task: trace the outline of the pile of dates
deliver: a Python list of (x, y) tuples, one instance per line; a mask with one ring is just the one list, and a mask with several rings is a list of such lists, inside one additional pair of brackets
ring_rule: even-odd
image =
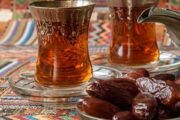
[(77, 105), (78, 109), (82, 111), (91, 116), (103, 119), (114, 120), (158, 120), (179, 117), (180, 115), (180, 84), (175, 80), (175, 76), (171, 74), (160, 74), (150, 77), (148, 71), (144, 69), (137, 69), (127, 74), (126, 77), (120, 78), (115, 78), (108, 80), (96, 80), (89, 84), (86, 90), (89, 96), (84, 98), (79, 101)]

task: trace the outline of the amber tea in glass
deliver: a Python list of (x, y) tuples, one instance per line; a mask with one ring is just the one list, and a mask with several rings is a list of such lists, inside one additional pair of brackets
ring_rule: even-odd
[(59, 88), (67, 87), (72, 88), (75, 86), (79, 86), (84, 84), (90, 80), (92, 76), (92, 68), (89, 57), (88, 48), (88, 28), (91, 15), (94, 6), (91, 2), (80, 0), (75, 1), (71, 0), (67, 0), (65, 1), (44, 1), (31, 3), (30, 8), (32, 15), (36, 22), (37, 26), (37, 32), (39, 43), (38, 55), (37, 60), (36, 68), (35, 79), (38, 85), (41, 85), (47, 87), (61, 87)]
[(147, 1), (141, 0), (109, 0), (109, 6), (111, 15), (112, 23), (112, 40), (110, 45), (109, 62), (113, 64), (132, 66), (145, 65), (151, 63), (155, 63), (158, 61), (159, 57), (159, 50), (156, 42), (156, 38), (155, 23), (145, 23), (141, 24), (137, 23), (138, 16), (140, 15), (142, 11), (149, 7), (156, 5), (158, 2), (158, 0), (145, 0)]

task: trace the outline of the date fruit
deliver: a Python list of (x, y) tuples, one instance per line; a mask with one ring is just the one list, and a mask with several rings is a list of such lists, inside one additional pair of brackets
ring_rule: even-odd
[(93, 97), (99, 98), (107, 101), (117, 106), (122, 110), (130, 110), (131, 108), (132, 103), (133, 99), (139, 92), (136, 85), (130, 80), (126, 78), (117, 78), (119, 79), (107, 80), (106, 81), (100, 80), (96, 80), (89, 84), (86, 90), (89, 95)]
[(157, 80), (165, 80), (163, 81), (169, 80), (174, 81), (175, 80), (175, 76), (172, 74), (157, 74), (159, 75), (155, 75), (153, 78)]
[(174, 81), (178, 86), (180, 89), (180, 78), (179, 77)]
[(100, 99), (91, 97), (86, 97), (88, 98), (84, 98), (79, 101), (77, 105), (78, 109), (79, 109), (89, 115), (100, 118), (108, 119), (112, 119), (112, 118), (114, 115), (115, 114), (119, 111), (119, 108), (110, 103)]
[(122, 111), (124, 112), (120, 112), (116, 113), (113, 117), (113, 120), (139, 120), (134, 117), (136, 116), (133, 116), (133, 115), (130, 111)]
[(138, 78), (143, 77), (149, 77), (149, 72), (147, 70), (143, 68), (138, 68), (140, 69), (135, 69), (135, 70), (127, 74), (127, 78), (129, 78), (135, 80)]
[(143, 94), (141, 93), (137, 95), (133, 101), (132, 110), (132, 114), (137, 118), (140, 120), (152, 120), (156, 114), (158, 106), (156, 99), (150, 94), (144, 93)]
[(176, 112), (175, 112), (172, 110), (163, 105), (159, 105), (158, 113), (158, 117), (160, 120), (163, 119), (168, 119), (177, 117), (180, 115)]
[(143, 78), (138, 78), (136, 81), (136, 83), (138, 87), (141, 92), (147, 92), (151, 94), (161, 102), (161, 103), (170, 108), (173, 108), (174, 110), (175, 105), (180, 99), (180, 91), (176, 84), (174, 82), (170, 81), (156, 80), (152, 78), (142, 77)]

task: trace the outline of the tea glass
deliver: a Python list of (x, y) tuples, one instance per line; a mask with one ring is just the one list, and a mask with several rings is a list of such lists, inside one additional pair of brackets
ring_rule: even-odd
[(139, 15), (140, 15), (142, 11), (149, 7), (155, 6), (158, 4), (158, 0), (108, 0), (108, 5), (110, 9), (112, 24), (112, 38), (109, 50), (109, 56), (108, 58), (110, 63), (116, 65), (129, 67), (136, 66), (141, 66), (156, 65), (158, 62), (160, 54), (159, 51), (156, 39), (156, 33), (155, 29), (156, 29), (155, 23), (145, 23), (141, 24), (137, 23), (137, 19)]
[(30, 3), (30, 10), (33, 17), (36, 23), (37, 29), (38, 42), (39, 42), (37, 61), (36, 63), (35, 80), (38, 86), (48, 88), (53, 88), (58, 89), (63, 96), (69, 96), (81, 93), (86, 85), (89, 80), (90, 82), (92, 75), (92, 66), (89, 58), (88, 47), (88, 29), (91, 16), (94, 7), (93, 3), (89, 1), (79, 0), (73, 1), (75, 0), (68, 0), (64, 1), (38, 1)]

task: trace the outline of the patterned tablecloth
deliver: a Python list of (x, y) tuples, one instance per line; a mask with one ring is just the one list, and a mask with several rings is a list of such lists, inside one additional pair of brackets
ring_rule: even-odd
[[(22, 98), (15, 94), (9, 86), (7, 80), (1, 78), (3, 77), (3, 76), (8, 74), (17, 69), (18, 69), (24, 65), (22, 64), (29, 64), (25, 62), (26, 60), (27, 59), (33, 56), (36, 56), (37, 47), (28, 46), (20, 47), (4, 46), (0, 46), (0, 61), (2, 61), (6, 61), (7, 62), (12, 61), (13, 65), (6, 64), (2, 65), (1, 66), (1, 62), (0, 63), (0, 78), (1, 76), (0, 83), (0, 120), (79, 120), (79, 118), (75, 110), (73, 109), (66, 110), (62, 109), (57, 109), (57, 108), (42, 104), (43, 103), (35, 103)], [(94, 48), (90, 47), (89, 52), (90, 50), (90, 54), (94, 54), (94, 50), (95, 51), (99, 53), (99, 55), (104, 52), (107, 52), (107, 47), (105, 46), (103, 47), (98, 47)], [(91, 59), (95, 59), (94, 55)]]
[[(0, 120), (8, 119), (19, 120), (76, 120), (80, 119), (76, 116), (76, 114), (74, 110), (64, 110), (48, 107), (49, 106), (44, 107), (42, 104), (38, 103), (33, 103), (16, 95), (11, 89), (8, 84), (7, 80), (2, 80), (4, 79), (0, 80)], [(1, 61), (16, 61), (16, 64), (13, 66), (4, 65), (1, 69), (2, 70), (2, 68), (8, 68), (3, 70), (0, 75), (2, 76), (10, 71), (17, 69), (21, 66), (21, 62), (25, 60), (25, 59), (36, 55), (36, 47), (29, 46), (23, 47), (11, 47), (5, 46), (7, 47), (1, 46), (0, 49), (0, 55)]]
[[(9, 86), (8, 82), (4, 76), (4, 75), (8, 75), (12, 73), (16, 70), (20, 68), (24, 65), (25, 65), (29, 64), (28, 59), (29, 58), (36, 56), (37, 52), (37, 47), (35, 46), (17, 46), (19, 47), (11, 46), (0, 46), (0, 120), (80, 120), (80, 119), (75, 109), (61, 109), (56, 107), (56, 105), (51, 105), (45, 104), (38, 102), (33, 102), (19, 96), (15, 94)], [(108, 46), (99, 46), (93, 47), (89, 46), (90, 57), (93, 65), (94, 64), (100, 64), (103, 62), (100, 58), (104, 57), (103, 55), (108, 52)], [(180, 54), (178, 49), (178, 52), (175, 48), (174, 51), (178, 54)]]
[[(18, 69), (24, 65), (26, 60), (27, 59), (33, 56), (36, 56), (37, 46), (36, 48), (37, 42), (36, 30), (34, 22), (32, 19), (27, 19), (19, 20), (19, 18), (28, 18), (29, 14), (25, 11), (23, 15), (21, 9), (26, 9), (27, 7), (27, 0), (14, 0), (14, 2), (11, 0), (2, 0), (0, 3), (0, 8), (7, 8), (13, 11), (13, 16), (14, 20), (10, 20), (9, 22), (0, 22), (0, 44), (7, 45), (35, 45), (33, 46), (21, 46), (17, 47), (7, 46), (0, 46), (0, 105), (0, 120), (78, 120), (80, 119), (74, 109), (66, 110), (62, 109), (58, 109), (50, 106), (46, 106), (41, 103), (37, 103), (31, 102), (16, 95), (11, 89), (8, 84), (7, 80), (1, 78), (15, 70)], [(106, 18), (108, 17), (105, 9), (97, 9), (102, 13), (100, 14), (94, 13), (94, 15), (99, 20), (91, 22), (90, 26), (89, 41), (89, 45), (97, 46), (96, 48), (90, 49), (90, 54), (94, 54), (94, 51), (98, 52), (100, 57), (102, 52), (107, 52), (107, 47), (101, 47), (101, 45), (105, 45), (109, 44), (111, 36), (110, 31), (111, 30), (110, 23)], [(173, 46), (169, 38), (164, 35), (164, 26), (157, 24), (158, 34), (158, 39), (161, 46)], [(93, 63), (98, 63), (103, 61), (98, 61), (97, 56), (92, 56), (91, 58), (92, 60), (96, 59)], [(179, 10), (179, 6), (173, 6), (173, 4), (170, 4), (173, 9)], [(178, 0), (171, 0), (175, 4), (179, 3)], [(15, 9), (20, 9), (20, 13)], [(26, 36), (26, 38), (22, 36)], [(164, 6), (166, 5), (161, 5)]]

